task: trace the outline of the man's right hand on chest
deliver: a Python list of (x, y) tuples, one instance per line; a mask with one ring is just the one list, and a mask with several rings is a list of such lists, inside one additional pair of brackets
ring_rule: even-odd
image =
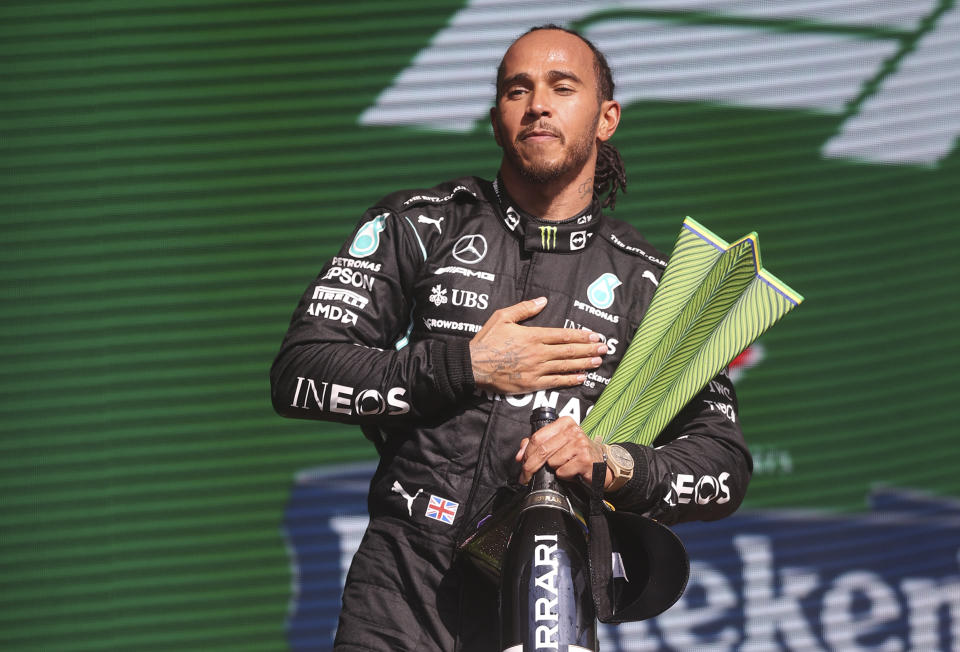
[(607, 349), (598, 334), (579, 329), (555, 328), (524, 326), (519, 323), (538, 314), (547, 303), (547, 298), (540, 298), (521, 302), (494, 312), (469, 344), (475, 384), (480, 389), (506, 394), (519, 394), (545, 389), (580, 385), (586, 380), (586, 371), (598, 368)]

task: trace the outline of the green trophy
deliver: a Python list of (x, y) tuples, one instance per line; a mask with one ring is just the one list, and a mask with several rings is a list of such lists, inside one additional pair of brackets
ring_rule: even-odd
[(608, 443), (629, 441), (648, 446), (679, 411), (704, 385), (785, 314), (801, 303), (804, 298), (762, 267), (757, 235), (753, 232), (730, 244), (688, 216), (684, 222), (674, 249), (650, 306), (615, 373), (581, 426), (592, 439)]
[[(804, 299), (762, 267), (756, 233), (750, 234), (730, 244), (687, 217), (650, 306), (614, 374), (580, 427), (594, 440), (611, 443), (629, 441), (647, 446), (702, 387), (779, 319)], [(610, 509), (602, 500), (602, 481), (594, 483), (587, 516), (591, 587), (597, 619), (610, 624), (653, 618), (674, 604), (683, 592), (689, 575), (689, 560), (682, 542), (667, 526), (642, 515)], [(504, 487), (477, 517), (477, 528), (458, 550), (494, 582), (499, 582), (506, 544), (523, 510), (522, 494), (513, 494)], [(625, 573), (614, 576), (611, 563), (615, 552)]]

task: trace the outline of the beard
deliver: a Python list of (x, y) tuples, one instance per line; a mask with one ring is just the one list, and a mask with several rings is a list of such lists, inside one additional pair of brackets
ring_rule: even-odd
[(580, 135), (566, 147), (567, 140), (563, 134), (557, 133), (563, 150), (563, 155), (557, 159), (548, 159), (542, 156), (525, 159), (519, 152), (520, 144), (516, 142), (502, 146), (505, 156), (525, 179), (540, 184), (550, 183), (571, 174), (577, 174), (590, 159), (595, 140), (594, 136), (599, 119), (599, 112), (591, 129)]

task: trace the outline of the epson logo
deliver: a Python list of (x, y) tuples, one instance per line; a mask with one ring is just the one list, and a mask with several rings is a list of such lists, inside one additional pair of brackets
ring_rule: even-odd
[(329, 280), (333, 279), (337, 280), (341, 283), (365, 290), (372, 290), (375, 279), (359, 271), (340, 267), (331, 267), (322, 278), (324, 280)]
[(376, 389), (365, 389), (355, 393), (355, 389), (351, 387), (323, 381), (318, 384), (314, 379), (298, 377), (291, 405), (293, 407), (308, 410), (314, 407), (325, 411), (352, 416), (373, 416), (382, 414), (395, 415), (409, 413), (410, 404), (402, 400), (406, 392), (404, 388), (396, 387), (389, 389), (385, 397)]

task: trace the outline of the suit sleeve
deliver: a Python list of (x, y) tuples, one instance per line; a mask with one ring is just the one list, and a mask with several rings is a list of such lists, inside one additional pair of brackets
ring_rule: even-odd
[(752, 460), (740, 428), (737, 398), (732, 384), (725, 373), (721, 373), (698, 393), (656, 439), (652, 448), (635, 444), (623, 444), (635, 459), (635, 476), (621, 489), (610, 496), (611, 502), (618, 508), (645, 514), (666, 524), (697, 520), (716, 520), (732, 514), (743, 500), (752, 472)]
[(365, 424), (385, 424), (410, 419), (423, 419), (455, 403), (474, 388), (467, 341), (445, 342), (430, 339), (408, 343), (414, 300), (414, 282), (427, 254), (411, 225), (389, 209), (375, 208), (367, 212), (340, 253), (326, 264), (315, 281), (308, 286), (292, 316), (291, 323), (271, 369), (271, 394), (274, 408), (281, 416)]

